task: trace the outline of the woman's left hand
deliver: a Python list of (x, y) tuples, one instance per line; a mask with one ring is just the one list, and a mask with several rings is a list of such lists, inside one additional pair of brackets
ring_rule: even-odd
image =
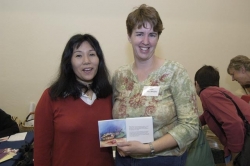
[(144, 144), (138, 141), (130, 141), (126, 142), (117, 142), (117, 146), (123, 153), (127, 155), (136, 154), (149, 154), (150, 152), (150, 148), (148, 144)]

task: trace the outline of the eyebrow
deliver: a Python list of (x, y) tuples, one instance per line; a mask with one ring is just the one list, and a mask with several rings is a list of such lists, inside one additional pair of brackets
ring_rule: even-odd
[(83, 51), (75, 50), (77, 51), (73, 51), (73, 53), (81, 52)]
[[(82, 53), (82, 51), (78, 50), (74, 51), (73, 52), (73, 53), (77, 53), (78, 52)], [(93, 52), (91, 51), (97, 52), (94, 50), (90, 50), (87, 52)]]
[[(153, 34), (158, 35), (158, 33), (156, 32), (151, 32), (148, 34)], [(134, 33), (144, 33), (146, 32), (137, 31)]]

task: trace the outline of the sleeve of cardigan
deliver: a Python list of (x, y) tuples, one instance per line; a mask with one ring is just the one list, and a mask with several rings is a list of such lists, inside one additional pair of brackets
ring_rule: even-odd
[(48, 89), (46, 90), (45, 90), (40, 99), (37, 105), (35, 112), (35, 117), (34, 146), (34, 164), (37, 166), (51, 166), (51, 155), (53, 144), (54, 132), (53, 115), (53, 111), (52, 102), (49, 95)]
[(240, 152), (243, 146), (244, 142), (244, 127), (243, 123), (241, 119), (237, 114), (237, 111), (235, 106), (231, 101), (231, 100), (227, 98), (224, 94), (220, 93), (214, 93), (207, 97), (206, 97), (201, 94), (201, 98), (202, 102), (206, 104), (206, 106), (211, 114), (212, 114), (221, 125), (222, 128), (226, 136), (227, 140), (227, 145), (230, 151), (234, 152), (235, 153)]
[(181, 149), (185, 147), (191, 143), (196, 137), (197, 139), (199, 128), (198, 113), (198, 109), (196, 103), (196, 96), (193, 83), (192, 82), (189, 77), (187, 72), (183, 67), (179, 67), (179, 68), (175, 70), (175, 73), (172, 79), (171, 86), (171, 90), (173, 98), (175, 104), (175, 108), (178, 122), (176, 126), (171, 130), (169, 132), (174, 138), (178, 144), (179, 148)]

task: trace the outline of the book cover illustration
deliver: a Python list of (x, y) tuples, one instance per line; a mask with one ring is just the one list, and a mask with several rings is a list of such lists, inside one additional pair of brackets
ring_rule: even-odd
[(124, 119), (115, 119), (113, 120), (108, 120), (98, 121), (99, 133), (100, 147), (107, 147), (114, 146), (118, 145), (115, 143), (121, 141), (126, 141), (126, 120)]
[(138, 117), (136, 118), (116, 119), (108, 120), (104, 120), (98, 121), (100, 147), (104, 147), (117, 146), (117, 142), (132, 141), (138, 141), (142, 143), (148, 143), (154, 141), (153, 130), (153, 122), (152, 117)]

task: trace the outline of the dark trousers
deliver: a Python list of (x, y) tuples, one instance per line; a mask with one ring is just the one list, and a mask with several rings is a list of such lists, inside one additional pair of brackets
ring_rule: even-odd
[(185, 166), (185, 164), (187, 156), (187, 152), (180, 156), (159, 156), (151, 158), (139, 159), (132, 158), (128, 156), (126, 157), (121, 157), (118, 152), (116, 152), (115, 165), (118, 166)]

